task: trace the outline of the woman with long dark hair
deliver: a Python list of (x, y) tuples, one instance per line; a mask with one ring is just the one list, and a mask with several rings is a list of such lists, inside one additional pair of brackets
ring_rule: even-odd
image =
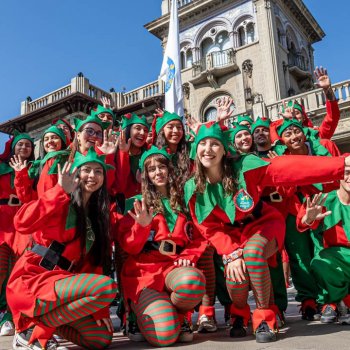
[(16, 230), (22, 234), (33, 234), (34, 247), (26, 252), (18, 261), (9, 279), (7, 291), (8, 302), (13, 314), (16, 331), (13, 345), (27, 349), (59, 349), (51, 338), (54, 333), (86, 349), (103, 349), (111, 343), (113, 329), (109, 315), (109, 305), (116, 295), (116, 286), (111, 278), (101, 275), (109, 264), (110, 250), (109, 227), (109, 205), (106, 184), (106, 171), (105, 156), (100, 156), (91, 148), (86, 155), (76, 153), (73, 165), (67, 163), (61, 168), (58, 164), (58, 183), (35, 201), (25, 204), (17, 214), (14, 222)]
[[(222, 256), (226, 274), (226, 286), (232, 301), (231, 313), (233, 322), (230, 332), (231, 337), (241, 337), (246, 335), (246, 330), (250, 316), (250, 309), (247, 303), (249, 288), (253, 290), (257, 308), (252, 315), (252, 322), (257, 342), (269, 342), (275, 340), (276, 315), (267, 260), (282, 246), (284, 238), (284, 219), (278, 211), (264, 204), (260, 199), (262, 191), (266, 186), (274, 186), (304, 185), (344, 178), (344, 165), (350, 165), (350, 157), (344, 158), (336, 157), (332, 158), (326, 157), (316, 159), (309, 156), (300, 156), (278, 157), (268, 162), (263, 160), (252, 154), (246, 154), (231, 159), (227, 156), (228, 148), (227, 138), (218, 124), (209, 123), (200, 126), (195, 141), (197, 153), (194, 177), (187, 182), (185, 188), (185, 196), (194, 223), (201, 233), (215, 248), (218, 254)], [(298, 171), (294, 170), (298, 165)]]
[[(33, 140), (28, 134), (15, 132), (14, 136), (11, 140), (9, 146), (1, 157), (3, 160), (0, 164), (0, 295), (2, 288), (6, 288), (5, 281), (11, 271), (15, 259), (16, 243), (16, 234), (13, 222), (14, 216), (21, 206), (21, 202), (18, 198), (14, 182), (15, 174), (11, 160), (14, 157), (19, 157), (26, 162), (34, 159), (34, 145)], [(11, 314), (6, 312), (0, 323), (0, 336), (13, 335), (14, 331)]]
[(136, 314), (138, 326), (147, 341), (156, 346), (169, 346), (177, 341), (181, 330), (181, 337), (183, 341), (191, 341), (193, 335), (184, 317), (187, 312), (195, 307), (201, 300), (205, 292), (205, 279), (203, 274), (193, 266), (205, 249), (206, 243), (199, 235), (192, 231), (192, 223), (188, 221), (182, 207), (182, 199), (177, 188), (177, 183), (170, 156), (165, 150), (153, 146), (150, 150), (144, 153), (141, 159), (142, 197), (133, 198), (127, 201), (127, 209), (133, 207), (121, 221), (119, 227), (118, 240), (121, 246), (129, 255), (123, 266), (122, 275), (122, 282), (124, 297)]

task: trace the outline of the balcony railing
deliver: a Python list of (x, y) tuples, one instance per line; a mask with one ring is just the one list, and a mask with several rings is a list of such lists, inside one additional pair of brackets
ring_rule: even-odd
[(188, 4), (192, 2), (192, 0), (178, 0), (178, 8), (179, 8)]
[[(297, 95), (291, 97), (266, 106), (267, 112), (267, 117), (273, 120), (277, 118), (279, 113), (281, 110), (284, 102), (287, 103), (290, 101), (296, 100), (304, 105), (306, 113), (317, 113), (318, 110), (325, 108), (326, 103), (322, 89), (318, 89), (311, 91)], [(350, 103), (350, 79), (333, 85), (332, 87), (339, 102), (339, 106), (345, 103)]]
[(308, 71), (308, 65), (306, 61), (306, 59), (303, 55), (296, 53), (289, 53), (288, 56), (288, 65), (291, 67), (297, 67), (302, 70), (304, 71)]
[(197, 62), (193, 63), (192, 70), (192, 76), (195, 77), (201, 74), (202, 72), (216, 68), (220, 68), (228, 66), (235, 63), (235, 56), (234, 52), (232, 48), (223, 51), (213, 52), (207, 55)]

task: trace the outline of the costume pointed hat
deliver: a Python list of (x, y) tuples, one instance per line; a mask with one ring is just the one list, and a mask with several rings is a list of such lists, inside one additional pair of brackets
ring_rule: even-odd
[(122, 130), (126, 129), (129, 126), (135, 124), (141, 124), (145, 126), (146, 126), (149, 130), (150, 126), (145, 115), (142, 115), (140, 116), (134, 113), (129, 113), (122, 116)]
[(79, 168), (85, 164), (90, 163), (97, 163), (101, 165), (106, 172), (109, 169), (114, 169), (114, 167), (108, 164), (106, 164), (105, 160), (106, 156), (104, 155), (98, 155), (94, 149), (93, 147), (90, 147), (86, 155), (81, 154), (83, 153), (77, 152), (75, 153), (74, 160), (73, 164), (71, 168), (72, 170), (75, 168)]
[(139, 166), (142, 172), (144, 169), (144, 164), (147, 158), (153, 155), (159, 154), (170, 160), (171, 159), (171, 155), (167, 152), (165, 148), (159, 148), (153, 145), (152, 145), (150, 149), (142, 154), (140, 161)]

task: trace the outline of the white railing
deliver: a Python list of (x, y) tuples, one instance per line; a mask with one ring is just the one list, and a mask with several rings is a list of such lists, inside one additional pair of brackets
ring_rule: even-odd
[(192, 2), (192, 0), (178, 0), (178, 6), (179, 8)]
[(135, 103), (149, 98), (152, 97), (160, 95), (164, 92), (164, 83), (161, 81), (155, 81), (153, 82), (131, 91), (122, 93), (123, 97), (123, 107), (130, 105)]
[(89, 84), (88, 91), (88, 95), (93, 98), (99, 100), (103, 97), (110, 98), (110, 94), (103, 90), (93, 85)]
[[(267, 112), (267, 117), (273, 120), (277, 118), (278, 115), (281, 110), (284, 103), (295, 100), (303, 104), (305, 108), (306, 113), (315, 112), (325, 107), (326, 101), (322, 89), (317, 89), (312, 91), (311, 91), (297, 95), (284, 99), (272, 104), (266, 106)], [(335, 84), (332, 86), (336, 96), (338, 99), (340, 104), (344, 102), (350, 102), (350, 80), (348, 80)]]

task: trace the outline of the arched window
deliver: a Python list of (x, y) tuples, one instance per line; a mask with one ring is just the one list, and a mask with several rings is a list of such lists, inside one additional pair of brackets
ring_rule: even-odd
[[(223, 94), (216, 94), (212, 95), (208, 98), (207, 98), (202, 107), (200, 112), (203, 116), (203, 118), (202, 122), (213, 121), (211, 120), (216, 120), (217, 114), (217, 108), (216, 103), (218, 98), (228, 97), (232, 97), (230, 95), (226, 93), (221, 93)], [(235, 110), (235, 105), (231, 105), (230, 110)], [(231, 124), (229, 123), (231, 122), (227, 121), (227, 125)]]
[(207, 121), (215, 121), (216, 119), (217, 113), (217, 109), (214, 107), (210, 107), (205, 111), (204, 116), (204, 120)]
[(238, 30), (239, 42), (239, 46), (243, 46), (246, 45), (247, 41), (246, 43), (246, 38), (245, 31), (244, 27), (240, 27)]
[(235, 25), (234, 29), (237, 34), (236, 46), (240, 47), (249, 44), (250, 44), (256, 41), (255, 24), (252, 20), (252, 19), (248, 18), (241, 22), (238, 22), (238, 25)]

